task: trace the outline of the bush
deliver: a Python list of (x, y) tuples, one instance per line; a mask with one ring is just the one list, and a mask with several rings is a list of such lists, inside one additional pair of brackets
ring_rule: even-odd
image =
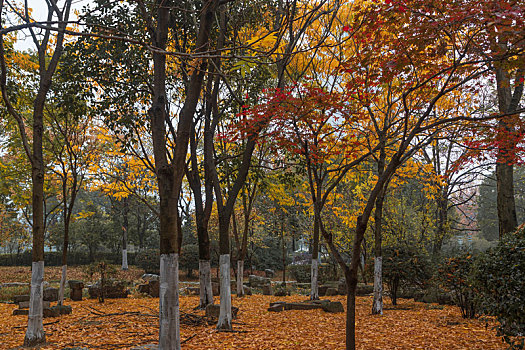
[(136, 257), (136, 266), (137, 266), (145, 270), (146, 273), (156, 274), (160, 274), (160, 253), (159, 249), (148, 249), (138, 253)]
[[(523, 307), (525, 300), (525, 227), (521, 226), (515, 233), (506, 235), (495, 248), (490, 249), (479, 257), (476, 262), (473, 271), (473, 283), (478, 296), (478, 302), (482, 313), (497, 317), (499, 323), (498, 332), (512, 348), (523, 349), (525, 329), (525, 311)], [(521, 335), (522, 339), (514, 338)]]
[(463, 318), (475, 318), (477, 313), (474, 297), (474, 293), (471, 276), (473, 271), (473, 262), (474, 260), (470, 254), (465, 253), (457, 257), (449, 259), (442, 264), (438, 270), (438, 278), (442, 287), (446, 290), (450, 292), (455, 303), (460, 307)]
[(187, 276), (191, 278), (193, 270), (197, 270), (199, 267), (199, 252), (197, 244), (187, 244), (182, 246), (180, 260), (180, 269), (185, 269), (187, 272)]
[[(307, 283), (311, 282), (311, 264), (306, 264), (302, 265), (291, 265), (287, 266), (287, 270), (289, 274), (293, 278), (299, 283)], [(319, 265), (318, 278), (318, 282), (322, 284), (328, 281), (333, 281), (339, 279), (338, 272), (336, 269), (335, 272), (333, 266), (326, 264)]]
[(424, 255), (419, 254), (413, 250), (401, 245), (400, 247), (393, 247), (384, 249), (383, 260), (383, 276), (389, 290), (389, 294), (393, 305), (397, 305), (397, 297), (400, 289), (425, 289), (431, 276), (429, 259)]
[[(32, 250), (27, 250), (19, 254), (0, 254), (0, 266), (30, 266), (32, 262)], [(68, 266), (83, 265), (87, 265), (93, 262), (95, 262), (90, 260), (88, 253), (83, 251), (70, 251), (68, 254)], [(108, 261), (112, 264), (121, 264), (121, 254), (115, 254), (111, 252), (99, 252), (94, 255), (95, 261)], [(45, 252), (44, 255), (45, 266), (61, 266), (62, 256), (62, 252)], [(132, 253), (128, 252), (128, 263), (134, 266), (136, 253)]]

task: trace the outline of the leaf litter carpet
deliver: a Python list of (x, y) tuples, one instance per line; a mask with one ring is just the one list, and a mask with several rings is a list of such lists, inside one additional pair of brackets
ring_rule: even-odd
[[(233, 295), (233, 305), (240, 308), (238, 316), (233, 322), (234, 332), (217, 332), (213, 324), (209, 325), (194, 315), (202, 316), (205, 312), (192, 310), (198, 303), (198, 296), (181, 296), (180, 301), (182, 317), (187, 321), (181, 328), (182, 349), (297, 349), (344, 349), (345, 333), (345, 313), (332, 314), (319, 310), (292, 310), (275, 313), (266, 311), (271, 301), (302, 301), (307, 297), (298, 295), (283, 297), (253, 295), (238, 299)], [(401, 299), (398, 306), (392, 306), (386, 300), (384, 316), (370, 315), (372, 297), (357, 297), (357, 349), (503, 349), (507, 348), (493, 330), (494, 323), (481, 320), (466, 320), (461, 317), (458, 308), (451, 306), (440, 307)], [(47, 343), (40, 349), (61, 349), (71, 347), (84, 347), (90, 349), (129, 349), (135, 346), (158, 342), (158, 298), (130, 297), (126, 299), (107, 300), (102, 304), (95, 300), (85, 300), (78, 302), (67, 301), (73, 308), (73, 314), (44, 320)], [(0, 349), (19, 349), (23, 341), (28, 316), (11, 316), (15, 304), (0, 304)], [(345, 304), (346, 298), (338, 295), (329, 299)]]

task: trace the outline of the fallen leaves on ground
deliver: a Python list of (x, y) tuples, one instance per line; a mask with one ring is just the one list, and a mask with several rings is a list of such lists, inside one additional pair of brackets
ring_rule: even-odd
[[(275, 313), (266, 311), (271, 301), (302, 301), (307, 297), (298, 295), (282, 297), (254, 295), (241, 298), (233, 297), (233, 305), (240, 308), (238, 316), (233, 322), (235, 332), (217, 332), (214, 325), (181, 326), (182, 349), (296, 349), (343, 349), (345, 342), (345, 314), (332, 314), (319, 310), (292, 310)], [(492, 329), (493, 324), (486, 325), (482, 320), (466, 320), (462, 318), (458, 308), (452, 306), (434, 307), (409, 300), (400, 300), (398, 307), (386, 303), (384, 315), (370, 315), (372, 297), (357, 297), (357, 349), (506, 349), (505, 345)], [(92, 349), (128, 349), (134, 346), (158, 342), (158, 298), (134, 297), (125, 299), (111, 299), (100, 305), (97, 300), (69, 301), (65, 304), (73, 306), (73, 314), (59, 317), (44, 319), (47, 342), (41, 349), (60, 349), (77, 346)], [(11, 304), (0, 304), (0, 343), (3, 349), (16, 348), (22, 344), (27, 320), (25, 316), (10, 316), (16, 306)], [(181, 312), (202, 315), (203, 311), (192, 310), (198, 303), (198, 296), (182, 296), (180, 300)], [(330, 297), (331, 301), (340, 301), (345, 305), (345, 296)]]
[[(17, 282), (24, 282), (29, 283), (31, 280), (31, 266), (9, 266), (11, 267), (0, 266), (0, 283)], [(88, 267), (86, 266), (68, 266), (67, 273), (67, 280), (81, 280), (86, 281), (89, 276), (87, 275)], [(115, 278), (132, 281), (138, 279), (145, 271), (134, 266), (130, 266), (128, 270), (124, 271), (119, 269)], [(44, 280), (53, 283), (59, 283), (61, 278), (61, 266), (45, 266), (45, 276)], [(94, 279), (98, 278), (96, 275)]]

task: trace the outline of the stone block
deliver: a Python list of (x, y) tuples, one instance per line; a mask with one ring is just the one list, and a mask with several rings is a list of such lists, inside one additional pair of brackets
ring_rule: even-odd
[(29, 309), (17, 309), (13, 310), (12, 316), (13, 315), (23, 315), (27, 316), (29, 313)]
[(59, 290), (56, 288), (47, 288), (43, 290), (43, 300), (46, 301), (58, 301), (58, 294)]
[(325, 303), (321, 304), (322, 308), (325, 312), (334, 313), (340, 313), (345, 311), (341, 302), (328, 302), (330, 303)]
[(244, 295), (252, 295), (252, 291), (251, 288), (245, 285), (243, 285), (243, 289)]
[(273, 295), (273, 290), (271, 284), (265, 284), (267, 285), (263, 285), (262, 288), (263, 295)]
[(268, 310), (270, 312), (280, 312), (284, 310), (284, 304), (276, 304), (274, 305), (269, 307)]
[(70, 289), (80, 289), (84, 288), (84, 284), (83, 281), (75, 280), (68, 280), (68, 282)]
[[(126, 281), (111, 280), (106, 281), (104, 286), (103, 293), (104, 297), (109, 299), (114, 298), (126, 298), (129, 292), (126, 287)], [(101, 295), (102, 291), (102, 287), (100, 281), (93, 285), (88, 288), (89, 296), (91, 298), (97, 298)], [(151, 293), (151, 287), (150, 290)]]
[(60, 315), (69, 314), (73, 313), (72, 312), (72, 307), (68, 305), (57, 305), (51, 308), (52, 309), (57, 310)]
[(151, 280), (148, 282), (149, 288), (149, 292), (148, 294), (152, 297), (159, 297), (160, 291), (160, 284), (159, 280)]
[[(23, 301), (18, 304), (20, 309), (28, 309), (30, 306), (30, 301)], [(50, 301), (43, 300), (43, 307), (50, 307)]]
[(322, 305), (321, 304), (311, 303), (286, 303), (285, 306), (285, 310), (305, 310), (322, 309)]
[[(220, 310), (220, 305), (218, 304), (209, 304), (208, 306), (207, 304), (205, 311), (205, 315), (206, 317), (218, 319), (219, 318)], [(232, 318), (236, 318), (239, 308), (232, 306), (231, 308)]]
[(249, 283), (250, 287), (255, 288), (262, 288), (263, 286), (271, 283), (271, 279), (266, 277), (262, 277), (254, 275), (249, 275)]
[(56, 317), (60, 316), (60, 312), (58, 309), (54, 308), (44, 307), (43, 312), (43, 317), (46, 318), (52, 317)]
[(270, 279), (274, 277), (275, 275), (275, 271), (271, 269), (266, 269), (264, 270), (265, 274), (265, 277), (270, 278)]
[(140, 277), (145, 281), (147, 282), (154, 281), (158, 281), (160, 280), (160, 276), (156, 274), (144, 274)]
[(19, 304), (21, 302), (29, 301), (30, 299), (30, 295), (16, 295), (18, 296), (14, 296), (13, 301), (14, 299), (14, 303)]
[(325, 296), (334, 296), (338, 295), (338, 290), (334, 288), (327, 288), (325, 292)]

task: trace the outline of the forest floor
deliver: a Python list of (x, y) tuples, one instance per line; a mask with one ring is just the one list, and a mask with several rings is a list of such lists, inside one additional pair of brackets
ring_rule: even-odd
[[(270, 302), (283, 300), (288, 301), (305, 301), (305, 296), (295, 295), (287, 297), (254, 295), (241, 298), (233, 297), (233, 305), (240, 308), (238, 316), (233, 323), (235, 333), (216, 332), (214, 324), (181, 325), (182, 349), (343, 349), (345, 338), (345, 313), (333, 314), (318, 310), (292, 310), (276, 313), (267, 311)], [(399, 305), (394, 307), (387, 302), (383, 316), (370, 315), (372, 297), (357, 297), (357, 349), (502, 349), (506, 348), (492, 328), (493, 324), (477, 320), (462, 319), (457, 307), (417, 303), (411, 300), (400, 300)], [(132, 297), (125, 299), (112, 299), (100, 304), (96, 299), (65, 303), (73, 307), (73, 314), (44, 320), (47, 343), (40, 349), (61, 349), (69, 347), (85, 347), (89, 349), (128, 349), (134, 346), (158, 342), (158, 298)], [(22, 344), (28, 316), (11, 316), (15, 305), (2, 303), (0, 307), (0, 349), (16, 349)], [(205, 312), (192, 310), (198, 303), (198, 296), (180, 296), (181, 319), (193, 322), (199, 318), (194, 315), (202, 316)], [(345, 296), (336, 296), (329, 299), (345, 303)]]
[[(304, 301), (307, 297), (303, 295), (295, 295), (284, 297), (253, 295), (240, 298), (233, 296), (233, 305), (240, 308), (238, 316), (233, 322), (234, 332), (216, 332), (214, 324), (205, 322), (204, 311), (193, 310), (198, 303), (198, 296), (180, 296), (181, 322), (182, 349), (294, 349), (343, 349), (345, 340), (345, 313), (327, 313), (321, 310), (289, 310), (276, 313), (266, 311), (271, 301)], [(386, 298), (384, 315), (370, 315), (372, 297), (357, 297), (357, 349), (507, 349), (493, 329), (495, 322), (478, 319), (470, 320), (463, 319), (457, 307), (421, 303), (403, 299), (394, 307)], [(108, 299), (103, 303), (91, 299), (75, 302), (68, 299), (65, 304), (73, 307), (73, 313), (56, 318), (44, 318), (44, 326), (47, 342), (39, 349), (61, 349), (72, 347), (109, 350), (116, 349), (129, 349), (135, 346), (158, 342), (158, 315), (159, 299), (134, 294), (126, 299)], [(11, 316), (17, 305), (0, 302), (0, 349), (21, 349), (27, 323), (27, 316)], [(26, 267), (16, 273), (15, 268), (0, 268), (0, 283), (19, 281), (26, 282)], [(141, 276), (141, 270), (124, 272), (131, 281)], [(323, 298), (342, 302), (346, 310), (346, 296), (336, 296)], [(46, 280), (52, 281), (58, 272), (51, 268), (46, 273)], [(81, 270), (72, 269), (70, 277), (82, 279)]]

